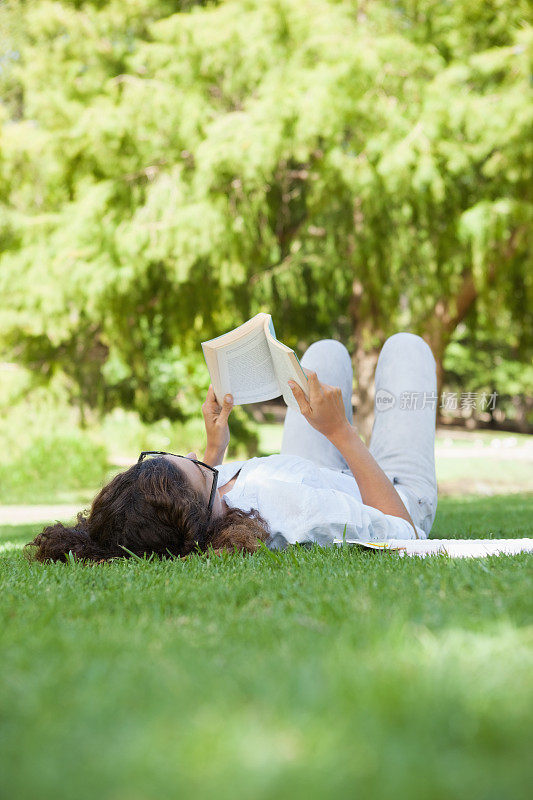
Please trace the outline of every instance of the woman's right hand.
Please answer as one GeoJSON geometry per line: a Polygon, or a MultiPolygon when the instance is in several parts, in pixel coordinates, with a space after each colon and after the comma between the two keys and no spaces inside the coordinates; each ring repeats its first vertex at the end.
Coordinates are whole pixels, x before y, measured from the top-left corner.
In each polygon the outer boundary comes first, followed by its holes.
{"type": "Polygon", "coordinates": [[[313,428],[317,430],[329,439],[337,436],[350,425],[346,417],[341,388],[319,382],[316,372],[303,368],[309,382],[309,400],[305,395],[302,389],[293,380],[288,382],[302,414],[313,428]]]}

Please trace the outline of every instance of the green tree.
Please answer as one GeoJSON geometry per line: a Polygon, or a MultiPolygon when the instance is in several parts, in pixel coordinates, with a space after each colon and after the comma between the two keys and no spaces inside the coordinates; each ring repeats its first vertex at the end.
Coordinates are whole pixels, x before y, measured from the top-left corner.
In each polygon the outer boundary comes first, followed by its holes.
{"type": "Polygon", "coordinates": [[[371,373],[385,337],[401,327],[424,335],[436,355],[442,385],[445,353],[460,324],[471,332],[480,324],[495,338],[510,342],[510,358],[525,361],[531,354],[531,309],[532,117],[530,74],[533,49],[531,10],[526,2],[481,1],[358,2],[237,0],[204,5],[146,0],[71,3],[36,0],[18,7],[25,24],[18,26],[17,55],[3,71],[0,152],[2,330],[5,347],[31,364],[51,363],[68,372],[73,351],[78,353],[72,392],[85,403],[134,405],[146,416],[185,411],[175,392],[181,380],[200,387],[199,340],[227,329],[262,309],[271,311],[283,340],[301,349],[316,336],[342,337],[353,349],[363,430],[367,432],[372,400],[371,373]],[[93,392],[95,353],[99,353],[101,389],[93,392]]]}

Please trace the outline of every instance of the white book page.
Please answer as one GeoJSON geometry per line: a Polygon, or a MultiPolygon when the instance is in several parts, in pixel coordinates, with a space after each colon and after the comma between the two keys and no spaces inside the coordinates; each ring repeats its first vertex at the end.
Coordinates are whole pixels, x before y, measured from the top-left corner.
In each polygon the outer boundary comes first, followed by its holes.
{"type": "Polygon", "coordinates": [[[279,386],[279,392],[282,396],[287,406],[297,411],[300,411],[299,406],[288,384],[288,380],[294,381],[303,391],[306,397],[309,397],[308,381],[296,355],[293,350],[282,343],[275,336],[274,329],[271,320],[265,324],[265,332],[271,354],[275,372],[279,386]]]}
{"type": "Polygon", "coordinates": [[[526,551],[533,552],[533,539],[529,538],[517,539],[457,539],[449,540],[429,539],[390,540],[374,543],[351,539],[335,539],[333,544],[340,546],[344,544],[361,546],[367,548],[394,551],[398,551],[400,555],[415,556],[422,556],[442,554],[452,557],[480,557],[503,554],[511,555],[526,551]]]}
{"type": "Polygon", "coordinates": [[[285,402],[287,406],[295,410],[299,411],[299,406],[288,384],[288,380],[292,380],[300,385],[301,381],[300,376],[298,376],[288,353],[278,348],[273,344],[269,344],[275,371],[279,385],[278,394],[282,394],[285,402]]]}
{"type": "Polygon", "coordinates": [[[229,392],[233,395],[235,405],[257,402],[277,397],[281,394],[279,384],[275,374],[270,350],[263,329],[259,329],[252,334],[246,336],[245,342],[237,342],[222,349],[218,354],[221,383],[225,394],[229,392]]]}

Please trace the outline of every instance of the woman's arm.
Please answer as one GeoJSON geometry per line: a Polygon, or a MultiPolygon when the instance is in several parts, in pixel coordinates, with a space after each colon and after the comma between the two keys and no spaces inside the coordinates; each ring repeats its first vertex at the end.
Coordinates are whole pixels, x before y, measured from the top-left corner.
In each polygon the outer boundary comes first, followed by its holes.
{"type": "Polygon", "coordinates": [[[225,395],[223,406],[219,406],[212,386],[210,385],[206,399],[202,407],[207,440],[205,453],[202,459],[205,463],[214,466],[222,464],[224,456],[230,441],[230,434],[228,420],[230,414],[233,407],[233,399],[231,395],[225,395]]]}
{"type": "Polygon", "coordinates": [[[302,414],[313,427],[327,437],[345,458],[357,482],[363,503],[389,515],[399,517],[409,522],[413,527],[417,539],[418,534],[411,518],[400,497],[391,482],[379,466],[353,427],[346,419],[341,389],[321,383],[315,372],[305,370],[309,383],[310,396],[308,401],[299,385],[291,381],[289,383],[302,414]]]}
{"type": "Polygon", "coordinates": [[[418,539],[418,535],[412,520],[395,488],[387,476],[379,466],[359,436],[356,430],[346,421],[346,428],[338,430],[335,434],[328,437],[346,460],[357,482],[364,504],[374,507],[386,514],[404,519],[412,525],[418,539]]]}
{"type": "Polygon", "coordinates": [[[226,450],[225,448],[220,450],[210,449],[207,447],[203,456],[201,460],[206,464],[213,466],[217,466],[222,464],[225,454],[226,450]]]}

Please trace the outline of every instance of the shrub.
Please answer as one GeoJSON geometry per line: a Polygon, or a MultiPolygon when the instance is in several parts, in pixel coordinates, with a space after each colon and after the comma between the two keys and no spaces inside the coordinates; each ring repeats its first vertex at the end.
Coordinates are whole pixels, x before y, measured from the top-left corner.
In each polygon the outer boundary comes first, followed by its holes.
{"type": "Polygon", "coordinates": [[[6,503],[29,502],[47,502],[64,492],[100,486],[105,479],[107,470],[107,459],[106,448],[101,444],[96,443],[86,434],[76,431],[70,431],[63,433],[47,432],[36,437],[32,444],[23,448],[17,453],[4,453],[0,468],[0,502],[6,503]]]}

